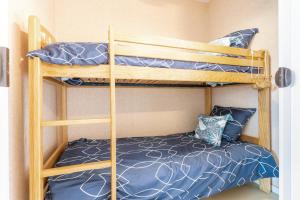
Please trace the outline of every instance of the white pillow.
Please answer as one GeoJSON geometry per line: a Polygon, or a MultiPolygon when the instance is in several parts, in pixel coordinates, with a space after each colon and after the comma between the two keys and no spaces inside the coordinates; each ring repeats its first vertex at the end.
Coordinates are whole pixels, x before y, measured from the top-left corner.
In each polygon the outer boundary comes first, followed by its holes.
{"type": "MultiPolygon", "coordinates": [[[[226,46],[230,47],[231,43],[232,37],[223,37],[225,38],[220,38],[212,41],[210,42],[209,43],[209,44],[222,46],[226,46]]],[[[207,52],[199,52],[199,54],[207,55],[216,56],[226,56],[226,54],[219,53],[207,52]]]]}
{"type": "Polygon", "coordinates": [[[224,46],[226,46],[230,47],[231,43],[232,37],[223,37],[225,38],[221,38],[214,40],[208,43],[210,44],[224,46]]]}

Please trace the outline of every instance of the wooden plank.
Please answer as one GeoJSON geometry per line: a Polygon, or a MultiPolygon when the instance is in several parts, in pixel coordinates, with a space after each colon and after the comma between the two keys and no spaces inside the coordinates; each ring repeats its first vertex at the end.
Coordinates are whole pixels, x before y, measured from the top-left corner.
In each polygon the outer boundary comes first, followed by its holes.
{"type": "Polygon", "coordinates": [[[49,127],[52,126],[59,126],[76,125],[81,125],[92,124],[105,123],[109,123],[111,120],[107,118],[102,118],[104,119],[84,119],[66,120],[60,120],[46,121],[42,121],[42,124],[40,125],[49,127]]]}
{"type": "Polygon", "coordinates": [[[265,75],[267,79],[271,79],[271,70],[270,59],[270,55],[268,51],[267,50],[263,51],[265,52],[264,58],[265,66],[265,70],[264,68],[265,75]]]}
{"type": "MultiPolygon", "coordinates": [[[[62,90],[61,102],[62,108],[61,119],[64,120],[68,119],[67,118],[67,101],[68,103],[67,94],[67,88],[68,87],[64,86],[63,85],[62,90]]],[[[65,145],[67,145],[68,141],[68,128],[67,126],[63,126],[62,129],[62,140],[65,145]]]]}
{"type": "Polygon", "coordinates": [[[65,144],[63,143],[59,145],[50,156],[45,163],[44,162],[43,168],[46,169],[53,167],[64,150],[65,148],[65,144]]]}
{"type": "Polygon", "coordinates": [[[64,86],[65,84],[64,83],[60,81],[55,79],[56,78],[44,77],[44,81],[46,81],[46,82],[55,86],[64,86]]]}
{"type": "MultiPolygon", "coordinates": [[[[43,150],[42,145],[43,141],[42,137],[41,128],[42,104],[42,97],[43,83],[41,73],[40,58],[28,58],[29,64],[29,120],[30,142],[30,149],[29,184],[29,196],[30,200],[39,200],[43,198],[43,180],[42,176],[43,160],[43,150]]],[[[29,51],[39,49],[41,45],[40,40],[40,25],[39,21],[36,17],[30,16],[28,26],[29,35],[28,40],[29,51]]]]}
{"type": "Polygon", "coordinates": [[[41,32],[40,36],[41,46],[42,48],[52,43],[56,42],[56,40],[54,36],[43,26],[41,24],[40,28],[40,32],[41,32]]]}
{"type": "Polygon", "coordinates": [[[30,128],[30,162],[30,188],[31,190],[30,195],[30,199],[33,200],[37,199],[41,199],[43,195],[43,180],[41,175],[41,171],[43,166],[43,153],[42,142],[43,142],[41,130],[41,126],[40,121],[41,121],[42,103],[42,80],[40,76],[40,62],[39,58],[29,59],[29,96],[30,128]]]}
{"type": "Polygon", "coordinates": [[[47,192],[49,188],[49,184],[47,182],[44,187],[44,192],[42,193],[44,193],[43,197],[44,195],[43,199],[47,198],[46,197],[47,192]]]}
{"type": "MultiPolygon", "coordinates": [[[[245,73],[226,72],[193,70],[177,69],[155,68],[149,68],[129,66],[114,66],[114,75],[115,79],[138,80],[174,81],[183,82],[215,82],[246,83],[250,84],[251,83],[255,84],[259,82],[266,82],[264,75],[259,75],[251,76],[251,74],[245,73]]],[[[44,63],[42,64],[43,70],[43,76],[54,77],[70,77],[93,78],[109,78],[109,65],[95,66],[90,67],[70,66],[65,66],[53,65],[44,63]]]]}
{"type": "Polygon", "coordinates": [[[85,171],[90,170],[100,169],[107,168],[111,166],[111,161],[109,160],[106,161],[103,161],[88,163],[74,165],[61,167],[52,168],[48,169],[44,169],[42,174],[44,178],[45,177],[55,176],[65,174],[69,174],[77,172],[85,171]]]}
{"type": "Polygon", "coordinates": [[[148,80],[164,81],[193,82],[225,82],[248,83],[255,83],[258,81],[265,81],[262,74],[255,77],[252,77],[251,74],[244,73],[224,72],[207,71],[195,70],[175,69],[169,70],[171,69],[159,68],[149,68],[126,66],[115,66],[115,77],[118,79],[125,79],[148,80]]]}
{"type": "Polygon", "coordinates": [[[257,144],[258,146],[259,142],[259,138],[257,137],[250,136],[242,134],[240,137],[240,140],[246,142],[252,143],[253,144],[257,144]]]}
{"type": "Polygon", "coordinates": [[[134,56],[150,58],[166,59],[175,60],[186,61],[210,63],[218,64],[231,65],[240,66],[244,67],[253,66],[263,68],[264,66],[264,60],[254,60],[243,58],[235,58],[223,56],[215,56],[202,54],[195,52],[189,52],[166,50],[156,48],[142,47],[125,45],[118,45],[115,47],[116,55],[129,56],[134,56]]]}
{"type": "Polygon", "coordinates": [[[65,65],[59,65],[51,64],[43,62],[42,64],[43,70],[43,76],[46,77],[62,77],[71,78],[75,77],[86,78],[109,78],[109,65],[86,66],[81,66],[75,65],[71,66],[65,65]]]}
{"type": "MultiPolygon", "coordinates": [[[[271,150],[271,91],[270,87],[266,87],[258,90],[258,110],[259,130],[259,144],[269,150],[271,150]]],[[[266,82],[270,82],[271,76],[270,63],[270,59],[268,51],[265,51],[265,76],[266,82]]],[[[266,193],[270,193],[271,191],[271,178],[266,178],[268,179],[264,179],[260,180],[260,189],[266,193]]]]}
{"type": "MultiPolygon", "coordinates": [[[[57,94],[57,112],[59,115],[59,119],[62,120],[66,120],[67,118],[67,87],[65,86],[58,86],[57,89],[58,93],[57,94]]],[[[66,126],[60,126],[62,127],[57,127],[58,130],[57,131],[58,145],[62,144],[62,143],[66,146],[68,142],[68,127],[66,126]]]]}
{"type": "Polygon", "coordinates": [[[115,34],[115,40],[120,42],[140,44],[147,45],[152,45],[156,46],[176,48],[183,49],[192,50],[202,52],[213,52],[227,54],[237,55],[241,56],[263,58],[264,56],[264,52],[262,51],[252,51],[248,49],[221,46],[198,42],[184,40],[173,38],[169,38],[154,36],[149,36],[133,35],[121,33],[120,32],[115,34]]]}
{"type": "Polygon", "coordinates": [[[117,175],[116,162],[116,107],[115,92],[116,94],[115,87],[115,72],[114,74],[115,68],[115,51],[114,46],[115,48],[114,41],[114,33],[112,28],[110,26],[109,31],[109,53],[110,57],[109,62],[110,66],[109,70],[110,86],[110,113],[111,117],[110,138],[111,158],[111,200],[116,200],[117,198],[117,194],[116,190],[117,186],[117,178],[116,173],[117,175]]]}
{"type": "Polygon", "coordinates": [[[210,113],[212,109],[212,88],[210,87],[206,87],[205,90],[205,113],[206,115],[210,115],[210,113]]]}
{"type": "MultiPolygon", "coordinates": [[[[269,150],[271,150],[271,117],[270,110],[271,112],[270,101],[270,88],[266,88],[258,90],[258,109],[259,129],[259,144],[269,150]]],[[[268,193],[271,192],[271,180],[270,178],[268,179],[262,179],[260,182],[260,189],[263,191],[268,193]]]]}

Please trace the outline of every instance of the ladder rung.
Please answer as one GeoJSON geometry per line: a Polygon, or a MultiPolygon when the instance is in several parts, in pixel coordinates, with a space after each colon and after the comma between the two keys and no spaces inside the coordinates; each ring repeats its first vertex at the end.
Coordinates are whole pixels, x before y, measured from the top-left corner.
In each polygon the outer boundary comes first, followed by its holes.
{"type": "Polygon", "coordinates": [[[111,160],[105,160],[107,161],[103,161],[88,163],[80,164],[68,166],[52,168],[48,169],[44,169],[42,174],[44,178],[45,177],[55,176],[63,174],[69,174],[77,172],[85,171],[89,170],[100,169],[111,167],[111,160]]]}
{"type": "Polygon", "coordinates": [[[93,124],[102,123],[109,123],[111,120],[108,118],[104,118],[102,119],[86,119],[68,120],[60,120],[46,121],[42,121],[41,125],[44,126],[58,126],[75,125],[93,124]]]}

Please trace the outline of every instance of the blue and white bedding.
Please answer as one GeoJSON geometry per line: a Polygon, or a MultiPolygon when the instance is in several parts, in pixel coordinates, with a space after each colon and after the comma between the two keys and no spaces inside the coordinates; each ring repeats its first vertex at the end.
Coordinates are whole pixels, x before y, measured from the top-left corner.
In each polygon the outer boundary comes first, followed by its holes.
{"type": "MultiPolygon", "coordinates": [[[[186,200],[206,198],[216,193],[262,178],[279,176],[279,170],[271,153],[267,150],[259,146],[252,144],[240,142],[232,142],[222,141],[221,147],[215,147],[193,137],[194,132],[167,136],[153,137],[124,138],[117,141],[117,193],[118,199],[143,200],[152,199],[182,199],[186,200]]],[[[110,198],[110,169],[103,169],[101,170],[92,170],[66,175],[62,175],[48,178],[49,190],[47,197],[50,200],[64,200],[68,199],[77,200],[101,200],[110,198]]],[[[109,144],[109,140],[95,140],[81,139],[70,143],[56,165],[61,166],[106,160],[110,158],[109,144]]]]}
{"type": "MultiPolygon", "coordinates": [[[[27,54],[30,57],[39,57],[42,61],[54,64],[63,65],[81,65],[85,66],[90,65],[95,65],[108,64],[109,58],[108,47],[107,43],[56,43],[47,46],[43,49],[32,51],[27,54]]],[[[196,62],[189,62],[185,61],[164,59],[148,58],[137,57],[127,56],[115,56],[115,63],[118,65],[128,66],[151,67],[181,69],[203,70],[210,71],[235,72],[246,73],[260,73],[257,68],[244,66],[223,65],[210,63],[196,62]]],[[[84,82],[80,78],[75,78],[69,79],[62,79],[66,82],[73,85],[94,85],[98,83],[84,82]]]]}

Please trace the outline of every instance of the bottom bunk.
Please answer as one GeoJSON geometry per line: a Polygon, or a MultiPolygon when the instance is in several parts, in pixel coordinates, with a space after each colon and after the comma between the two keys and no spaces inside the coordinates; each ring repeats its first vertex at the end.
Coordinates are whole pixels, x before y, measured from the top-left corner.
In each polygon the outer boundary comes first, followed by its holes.
{"type": "MultiPolygon", "coordinates": [[[[271,153],[264,148],[253,144],[238,141],[234,142],[228,142],[224,139],[220,147],[213,146],[194,137],[194,132],[166,136],[152,137],[120,138],[117,142],[117,193],[118,199],[201,199],[231,188],[263,178],[279,177],[279,169],[271,153]]],[[[46,198],[48,200],[64,200],[68,199],[77,200],[95,200],[110,199],[110,169],[93,170],[51,177],[48,180],[49,188],[46,198]]],[[[57,167],[92,162],[102,160],[106,160],[110,158],[110,147],[109,140],[100,140],[80,139],[69,143],[56,165],[57,167]]]]}

